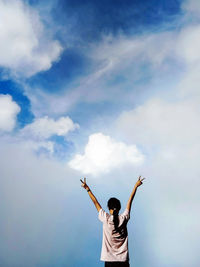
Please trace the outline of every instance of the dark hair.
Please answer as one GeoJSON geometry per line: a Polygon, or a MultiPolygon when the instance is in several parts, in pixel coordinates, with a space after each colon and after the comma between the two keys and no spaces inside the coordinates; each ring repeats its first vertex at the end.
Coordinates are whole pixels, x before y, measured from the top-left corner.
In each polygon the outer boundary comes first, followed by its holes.
{"type": "Polygon", "coordinates": [[[112,210],[116,209],[118,212],[121,208],[121,204],[120,201],[116,198],[113,197],[109,199],[107,205],[110,211],[110,209],[114,209],[112,210]]]}
{"type": "Polygon", "coordinates": [[[107,205],[109,210],[112,209],[113,211],[113,219],[115,230],[116,231],[117,231],[119,223],[118,214],[119,210],[121,209],[121,205],[120,201],[116,198],[113,197],[109,199],[107,205]]]}

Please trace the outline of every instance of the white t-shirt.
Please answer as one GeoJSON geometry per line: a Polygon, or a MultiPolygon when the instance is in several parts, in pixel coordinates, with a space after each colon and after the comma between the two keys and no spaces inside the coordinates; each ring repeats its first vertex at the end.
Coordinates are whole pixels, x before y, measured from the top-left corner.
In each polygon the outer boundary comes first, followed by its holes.
{"type": "Polygon", "coordinates": [[[130,214],[127,208],[122,214],[118,215],[119,223],[116,233],[113,219],[113,215],[111,215],[107,213],[102,209],[100,209],[98,217],[99,219],[103,224],[103,238],[102,243],[101,258],[99,258],[103,261],[119,261],[123,262],[129,260],[128,247],[128,238],[127,227],[127,223],[130,217],[130,214]]]}

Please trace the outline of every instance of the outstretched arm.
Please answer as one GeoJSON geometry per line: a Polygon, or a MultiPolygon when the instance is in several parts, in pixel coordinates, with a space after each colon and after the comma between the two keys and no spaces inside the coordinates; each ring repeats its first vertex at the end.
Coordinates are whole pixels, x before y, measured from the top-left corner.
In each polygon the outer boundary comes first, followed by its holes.
{"type": "Polygon", "coordinates": [[[85,189],[86,189],[88,193],[96,208],[98,212],[99,212],[99,211],[101,208],[101,206],[94,195],[93,194],[89,187],[86,183],[86,179],[85,177],[83,182],[80,178],[80,180],[82,184],[81,186],[85,189]]]}
{"type": "Polygon", "coordinates": [[[132,204],[132,202],[136,193],[137,189],[141,184],[142,186],[142,181],[146,178],[142,178],[142,180],[140,175],[139,178],[134,187],[129,199],[127,204],[127,208],[129,211],[130,212],[132,204]]]}

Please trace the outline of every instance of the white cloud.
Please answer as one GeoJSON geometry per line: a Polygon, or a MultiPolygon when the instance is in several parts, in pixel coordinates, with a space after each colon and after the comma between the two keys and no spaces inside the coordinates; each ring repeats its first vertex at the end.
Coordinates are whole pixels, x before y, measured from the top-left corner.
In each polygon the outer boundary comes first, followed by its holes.
{"type": "Polygon", "coordinates": [[[60,117],[59,119],[55,120],[47,116],[40,118],[36,118],[33,123],[29,124],[22,129],[21,131],[22,135],[30,136],[35,137],[41,139],[46,139],[54,135],[62,136],[66,136],[67,135],[69,131],[73,131],[78,128],[79,128],[79,125],[73,122],[68,116],[66,117],[60,117]]]}
{"type": "Polygon", "coordinates": [[[20,108],[17,103],[13,101],[11,96],[9,95],[0,95],[0,131],[8,131],[6,132],[12,131],[15,126],[17,117],[17,115],[20,111],[20,108]]]}
{"type": "Polygon", "coordinates": [[[6,1],[0,0],[0,40],[1,38],[0,47],[0,66],[9,69],[13,75],[28,77],[38,72],[47,70],[51,67],[52,63],[58,59],[62,51],[62,47],[58,41],[52,39],[42,23],[37,11],[26,4],[21,0],[8,0],[6,1]]]}
{"type": "Polygon", "coordinates": [[[133,140],[137,143],[153,145],[155,144],[160,145],[189,145],[198,141],[200,134],[200,128],[199,123],[200,111],[199,106],[195,99],[191,100],[177,101],[166,101],[160,98],[154,98],[146,102],[142,105],[130,111],[123,112],[118,119],[116,123],[118,131],[122,131],[125,136],[129,138],[129,140],[133,140]]]}
{"type": "Polygon", "coordinates": [[[69,162],[69,166],[74,169],[78,170],[86,174],[92,174],[96,175],[100,173],[108,172],[112,169],[120,167],[126,164],[138,165],[138,164],[142,163],[144,159],[144,155],[139,151],[135,145],[131,145],[129,146],[122,142],[118,142],[114,140],[109,136],[104,135],[101,133],[96,133],[89,136],[89,140],[87,144],[83,155],[79,154],[75,155],[75,157],[69,162]]]}

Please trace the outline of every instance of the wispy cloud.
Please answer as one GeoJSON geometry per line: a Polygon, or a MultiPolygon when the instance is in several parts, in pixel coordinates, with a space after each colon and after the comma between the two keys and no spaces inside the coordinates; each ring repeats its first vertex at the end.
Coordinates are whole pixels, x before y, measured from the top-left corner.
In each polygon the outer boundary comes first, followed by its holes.
{"type": "Polygon", "coordinates": [[[184,0],[182,3],[182,8],[189,16],[189,14],[192,15],[196,15],[194,14],[198,15],[200,12],[200,4],[198,0],[184,0]]]}

